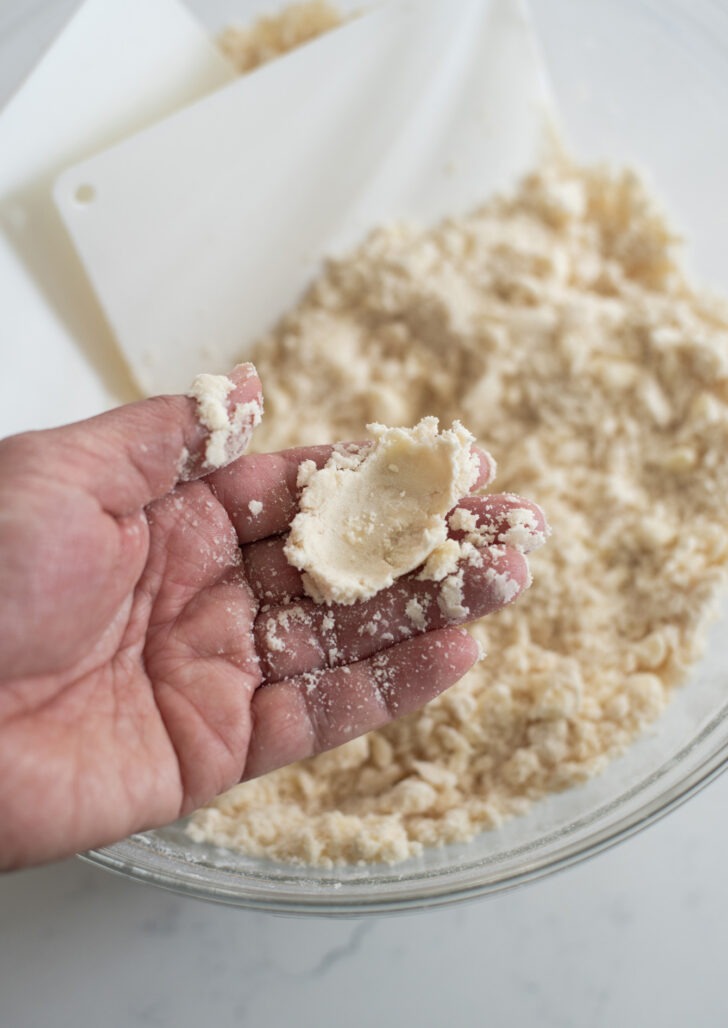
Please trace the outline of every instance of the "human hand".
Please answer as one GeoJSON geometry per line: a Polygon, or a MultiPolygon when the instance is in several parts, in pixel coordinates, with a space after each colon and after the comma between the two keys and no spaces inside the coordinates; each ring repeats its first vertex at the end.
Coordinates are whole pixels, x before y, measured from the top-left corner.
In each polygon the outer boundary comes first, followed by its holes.
{"type": "MultiPolygon", "coordinates": [[[[205,436],[193,399],[177,396],[153,398],[65,428],[11,437],[0,445],[0,869],[37,863],[117,840],[135,831],[171,822],[239,782],[341,743],[422,706],[462,676],[478,657],[476,644],[431,602],[418,629],[404,611],[409,599],[435,597],[439,586],[409,576],[366,602],[346,607],[319,607],[303,595],[300,574],[284,560],[283,534],[297,509],[296,469],[304,459],[325,463],[330,446],[243,457],[205,476],[205,436]],[[180,461],[185,448],[191,454],[183,473],[180,461]]],[[[466,567],[463,593],[472,620],[502,606],[487,569],[506,571],[522,590],[529,577],[524,556],[502,546],[495,554],[485,549],[483,567],[466,567]]],[[[510,506],[530,506],[508,497],[470,497],[462,502],[480,518],[504,518],[510,506]]],[[[230,404],[259,398],[260,384],[250,364],[236,369],[230,404]]],[[[481,482],[488,477],[487,457],[481,456],[481,482]]]]}

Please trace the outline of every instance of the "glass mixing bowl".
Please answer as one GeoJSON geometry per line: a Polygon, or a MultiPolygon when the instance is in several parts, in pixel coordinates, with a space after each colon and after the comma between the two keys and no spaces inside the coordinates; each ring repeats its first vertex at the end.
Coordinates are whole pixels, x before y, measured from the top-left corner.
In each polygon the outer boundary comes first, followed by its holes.
{"type": "MultiPolygon", "coordinates": [[[[728,625],[728,608],[724,606],[710,635],[705,656],[651,731],[589,783],[538,803],[529,813],[464,844],[435,849],[399,865],[350,866],[329,870],[281,865],[192,843],[178,824],[84,855],[92,862],[127,876],[211,900],[287,913],[354,914],[431,906],[506,889],[563,868],[635,833],[685,800],[722,771],[728,758],[728,664],[722,640],[728,625]]],[[[579,156],[634,164],[647,176],[688,240],[689,264],[699,279],[728,291],[728,203],[724,197],[728,149],[724,112],[728,109],[728,10],[717,0],[532,0],[531,6],[568,138],[579,156]]],[[[246,18],[262,5],[232,0],[198,0],[192,7],[215,28],[232,18],[246,18]]]]}
{"type": "Polygon", "coordinates": [[[184,834],[182,822],[84,855],[86,859],[119,873],[194,896],[241,906],[285,913],[348,915],[430,907],[508,889],[566,867],[630,836],[680,804],[723,771],[728,759],[728,675],[723,638],[728,620],[728,604],[713,630],[704,659],[652,730],[587,784],[538,802],[527,815],[515,818],[467,843],[428,850],[420,857],[395,865],[344,866],[329,870],[284,865],[194,843],[184,834]]]}

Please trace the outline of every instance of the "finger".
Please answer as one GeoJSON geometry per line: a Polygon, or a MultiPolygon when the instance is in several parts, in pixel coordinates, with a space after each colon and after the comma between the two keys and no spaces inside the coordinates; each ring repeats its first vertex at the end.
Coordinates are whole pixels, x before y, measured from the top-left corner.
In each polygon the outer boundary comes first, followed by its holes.
{"type": "Polygon", "coordinates": [[[486,487],[492,483],[496,477],[497,465],[492,455],[483,449],[477,446],[473,446],[471,451],[477,459],[478,463],[478,472],[477,477],[471,488],[471,493],[486,487]]]}
{"type": "Polygon", "coordinates": [[[242,557],[248,583],[254,594],[261,602],[270,605],[284,604],[295,598],[305,596],[301,572],[289,563],[284,551],[288,536],[274,536],[248,545],[241,548],[242,557]]]}
{"type": "MultiPolygon", "coordinates": [[[[334,450],[335,446],[317,446],[287,450],[269,454],[252,454],[220,471],[210,476],[210,483],[217,497],[227,511],[242,544],[249,544],[286,531],[299,509],[300,490],[297,484],[299,468],[303,462],[310,460],[319,468],[325,464],[334,450]]],[[[495,461],[485,450],[474,447],[473,451],[478,459],[478,476],[472,488],[476,490],[489,484],[495,473],[495,461]]],[[[371,446],[371,442],[348,442],[335,444],[352,452],[371,446]]]]}
{"type": "Polygon", "coordinates": [[[529,583],[530,576],[526,558],[512,548],[500,547],[480,552],[480,565],[463,562],[456,581],[446,578],[443,582],[419,581],[416,574],[404,578],[367,601],[349,606],[321,606],[306,598],[287,604],[261,609],[253,631],[265,681],[275,682],[323,667],[336,667],[364,659],[403,640],[448,626],[462,624],[492,613],[516,598],[529,583]]]}
{"type": "MultiPolygon", "coordinates": [[[[217,498],[226,510],[242,545],[284,532],[297,512],[300,493],[297,483],[299,468],[305,461],[313,461],[317,467],[323,467],[335,448],[329,445],[292,449],[270,454],[252,454],[209,476],[210,484],[217,498]]],[[[339,444],[357,450],[372,444],[366,443],[339,444]]]]}
{"type": "MultiPolygon", "coordinates": [[[[478,546],[508,544],[514,540],[518,541],[521,552],[529,552],[544,541],[549,530],[543,513],[538,506],[512,494],[492,494],[494,495],[465,497],[448,518],[451,523],[466,526],[458,529],[450,526],[449,535],[457,540],[473,533],[482,533],[478,538],[478,546]],[[457,510],[465,511],[465,518],[456,514],[457,510]]],[[[263,603],[282,604],[305,595],[302,577],[299,571],[288,563],[284,550],[287,537],[280,536],[255,542],[242,548],[243,558],[249,583],[254,593],[263,603]]]]}
{"type": "Polygon", "coordinates": [[[149,528],[151,542],[142,578],[139,582],[137,596],[153,598],[154,608],[149,614],[149,627],[172,624],[194,597],[230,577],[248,590],[244,578],[239,544],[225,512],[212,496],[204,481],[185,483],[148,507],[143,516],[149,528]]]}
{"type": "Polygon", "coordinates": [[[212,466],[238,458],[247,446],[261,410],[261,384],[251,363],[236,367],[228,380],[233,386],[216,411],[204,411],[200,403],[189,395],[161,396],[122,406],[93,418],[60,428],[16,437],[18,459],[28,464],[41,464],[44,474],[69,481],[97,497],[104,509],[116,517],[130,514],[166,494],[180,481],[187,481],[209,472],[212,466]],[[227,415],[226,425],[213,430],[201,422],[201,414],[219,416],[227,415]]]}
{"type": "Polygon", "coordinates": [[[529,553],[544,544],[551,531],[542,509],[536,504],[519,496],[510,494],[495,494],[479,497],[472,496],[463,498],[449,518],[449,534],[453,539],[469,539],[481,546],[511,546],[522,553],[529,553]]]}
{"type": "Polygon", "coordinates": [[[249,779],[338,745],[418,709],[452,685],[474,664],[478,657],[478,646],[463,630],[445,629],[401,644],[365,661],[344,667],[299,676],[257,689],[252,700],[253,728],[244,777],[249,779]]]}

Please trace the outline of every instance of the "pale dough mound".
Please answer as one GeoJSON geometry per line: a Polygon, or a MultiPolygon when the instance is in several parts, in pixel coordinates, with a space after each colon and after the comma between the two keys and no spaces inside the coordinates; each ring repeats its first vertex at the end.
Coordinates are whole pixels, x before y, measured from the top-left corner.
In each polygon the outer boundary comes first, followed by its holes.
{"type": "MultiPolygon", "coordinates": [[[[657,718],[701,651],[704,625],[728,566],[728,315],[722,303],[695,290],[676,261],[673,232],[633,173],[555,162],[534,171],[511,196],[494,197],[479,209],[427,229],[392,224],[376,230],[356,251],[328,263],[305,297],[260,344],[254,359],[265,384],[268,413],[254,441],[261,451],[357,437],[368,421],[410,425],[429,414],[448,424],[458,417],[500,458],[499,488],[535,499],[547,511],[554,538],[533,556],[534,585],[520,600],[472,626],[471,632],[488,655],[461,682],[419,711],[336,750],[237,787],[194,816],[191,836],[274,859],[324,865],[346,862],[403,860],[429,846],[461,841],[526,810],[538,797],[575,785],[599,770],[657,718]]],[[[450,526],[475,546],[526,544],[536,528],[522,510],[490,540],[462,508],[450,526]]],[[[443,551],[428,571],[447,585],[443,601],[451,611],[462,606],[453,554],[443,551]]],[[[406,613],[415,626],[424,616],[414,603],[406,613]]]]}
{"type": "Polygon", "coordinates": [[[368,451],[336,449],[324,467],[317,470],[311,462],[306,462],[299,473],[299,484],[303,484],[299,514],[294,518],[285,550],[288,561],[303,572],[304,590],[317,602],[349,604],[369,598],[427,560],[447,537],[446,514],[469,492],[477,479],[479,463],[472,451],[474,437],[456,420],[451,429],[438,433],[438,418],[425,416],[414,428],[388,428],[377,423],[366,426],[376,442],[368,451]]]}

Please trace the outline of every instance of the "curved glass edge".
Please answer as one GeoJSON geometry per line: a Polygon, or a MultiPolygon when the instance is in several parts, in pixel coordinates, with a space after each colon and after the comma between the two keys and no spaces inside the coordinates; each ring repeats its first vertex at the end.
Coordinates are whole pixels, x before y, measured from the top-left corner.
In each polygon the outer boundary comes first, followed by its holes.
{"type": "MultiPolygon", "coordinates": [[[[192,897],[248,909],[289,915],[347,917],[411,911],[454,904],[478,897],[504,892],[555,873],[598,854],[631,837],[677,808],[719,776],[728,766],[728,749],[723,747],[668,792],[646,803],[616,825],[599,830],[585,845],[579,839],[550,857],[534,861],[522,871],[494,876],[488,880],[464,884],[455,881],[457,869],[435,876],[424,874],[389,883],[392,892],[364,895],[364,890],[376,888],[374,883],[352,888],[342,887],[339,894],[329,885],[323,893],[283,891],[279,883],[269,883],[266,891],[244,892],[246,881],[242,876],[229,884],[222,880],[215,882],[204,876],[205,867],[165,867],[161,855],[154,851],[144,854],[139,845],[127,841],[108,847],[79,854],[80,859],[132,879],[192,897]]],[[[604,807],[582,821],[583,828],[605,814],[604,807]]],[[[550,838],[564,834],[560,831],[550,838]]]]}

